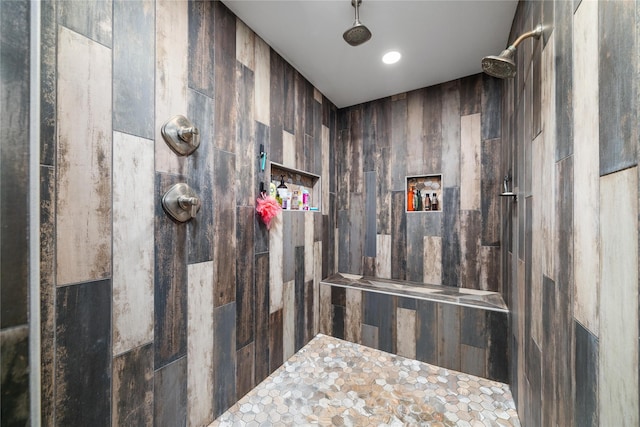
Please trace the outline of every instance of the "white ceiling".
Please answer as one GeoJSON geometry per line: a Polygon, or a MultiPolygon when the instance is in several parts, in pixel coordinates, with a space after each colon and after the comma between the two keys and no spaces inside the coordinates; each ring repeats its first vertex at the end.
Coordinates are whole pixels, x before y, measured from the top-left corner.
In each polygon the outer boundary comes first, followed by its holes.
{"type": "Polygon", "coordinates": [[[357,47],[350,46],[342,38],[343,32],[353,24],[355,11],[350,0],[222,0],[228,7],[275,50],[298,70],[321,92],[340,108],[448,81],[481,72],[481,58],[487,55],[496,55],[506,47],[517,4],[515,0],[363,0],[359,8],[360,21],[373,33],[371,40],[357,47]],[[396,65],[384,65],[380,58],[388,50],[399,50],[403,57],[396,65]]]}

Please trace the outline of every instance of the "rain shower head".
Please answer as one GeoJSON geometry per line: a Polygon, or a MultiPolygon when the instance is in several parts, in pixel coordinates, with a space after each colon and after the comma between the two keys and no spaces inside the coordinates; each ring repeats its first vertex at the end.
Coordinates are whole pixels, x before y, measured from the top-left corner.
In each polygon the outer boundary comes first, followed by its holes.
{"type": "Polygon", "coordinates": [[[351,4],[355,9],[355,20],[351,28],[347,29],[343,34],[343,37],[346,42],[352,46],[357,46],[364,43],[370,39],[372,35],[369,29],[359,21],[358,5],[359,6],[363,0],[351,0],[351,4]]]}
{"type": "Polygon", "coordinates": [[[513,59],[517,46],[524,40],[527,38],[532,37],[539,39],[543,31],[542,25],[538,25],[535,29],[518,37],[515,42],[497,56],[487,56],[482,59],[482,70],[489,75],[499,78],[513,78],[516,74],[516,65],[513,59]]]}

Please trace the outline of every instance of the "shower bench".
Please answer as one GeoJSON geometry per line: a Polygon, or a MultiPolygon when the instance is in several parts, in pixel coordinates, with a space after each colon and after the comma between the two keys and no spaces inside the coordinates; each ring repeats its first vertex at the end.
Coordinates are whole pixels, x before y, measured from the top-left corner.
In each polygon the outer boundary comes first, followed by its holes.
{"type": "Polygon", "coordinates": [[[500,294],[495,292],[360,276],[338,273],[320,281],[320,332],[332,336],[395,354],[416,359],[427,363],[502,382],[509,382],[508,355],[509,311],[500,294]]]}

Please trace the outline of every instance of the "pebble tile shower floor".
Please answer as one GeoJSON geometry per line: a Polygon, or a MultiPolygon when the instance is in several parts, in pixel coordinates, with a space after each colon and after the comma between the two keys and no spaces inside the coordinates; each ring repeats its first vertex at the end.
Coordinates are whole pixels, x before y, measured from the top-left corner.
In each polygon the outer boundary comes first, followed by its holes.
{"type": "Polygon", "coordinates": [[[513,399],[508,385],[432,365],[319,334],[269,377],[246,395],[209,426],[285,426],[292,425],[355,426],[444,426],[480,427],[489,426],[520,426],[513,399]]]}

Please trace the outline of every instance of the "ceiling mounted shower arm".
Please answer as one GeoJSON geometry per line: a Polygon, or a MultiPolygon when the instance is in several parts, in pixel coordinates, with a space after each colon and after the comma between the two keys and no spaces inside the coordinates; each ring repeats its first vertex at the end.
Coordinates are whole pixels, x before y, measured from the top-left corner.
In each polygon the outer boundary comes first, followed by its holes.
{"type": "Polygon", "coordinates": [[[539,39],[543,32],[543,27],[540,23],[534,30],[528,32],[521,35],[510,45],[508,49],[514,48],[512,49],[514,49],[523,41],[528,38],[533,37],[536,39],[539,39]]]}

